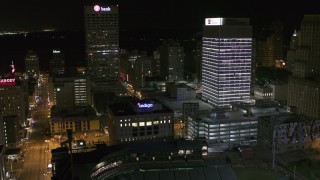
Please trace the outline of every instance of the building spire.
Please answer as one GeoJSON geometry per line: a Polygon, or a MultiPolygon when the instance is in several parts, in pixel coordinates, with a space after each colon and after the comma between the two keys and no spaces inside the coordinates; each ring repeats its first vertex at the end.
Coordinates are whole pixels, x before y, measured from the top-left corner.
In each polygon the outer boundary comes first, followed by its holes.
{"type": "Polygon", "coordinates": [[[12,62],[11,66],[10,64],[11,70],[11,75],[14,76],[15,74],[15,69],[13,61],[12,62]]]}

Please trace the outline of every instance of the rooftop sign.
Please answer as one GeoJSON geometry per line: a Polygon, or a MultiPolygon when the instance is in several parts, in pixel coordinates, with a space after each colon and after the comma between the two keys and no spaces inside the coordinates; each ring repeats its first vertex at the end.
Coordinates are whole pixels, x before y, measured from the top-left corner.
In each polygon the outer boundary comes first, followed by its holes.
{"type": "Polygon", "coordinates": [[[153,104],[149,103],[137,103],[138,108],[152,108],[153,106],[153,104]]]}
{"type": "Polygon", "coordinates": [[[97,5],[94,6],[94,11],[99,12],[99,11],[106,12],[111,11],[111,8],[109,7],[105,7],[97,5]]]}
{"type": "Polygon", "coordinates": [[[15,86],[16,84],[16,79],[14,78],[3,78],[5,79],[0,79],[0,86],[15,86]]]}
{"type": "Polygon", "coordinates": [[[205,25],[208,26],[212,26],[223,25],[223,18],[205,18],[205,25]]]}

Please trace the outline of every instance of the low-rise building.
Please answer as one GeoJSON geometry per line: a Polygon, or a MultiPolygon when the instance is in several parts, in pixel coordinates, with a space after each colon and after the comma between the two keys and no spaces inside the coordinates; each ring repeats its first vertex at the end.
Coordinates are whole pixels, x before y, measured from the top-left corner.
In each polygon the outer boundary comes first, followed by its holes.
{"type": "Polygon", "coordinates": [[[258,117],[258,145],[260,148],[272,150],[273,145],[275,149],[275,153],[281,153],[294,150],[300,150],[314,148],[320,148],[319,141],[320,143],[320,131],[319,133],[320,125],[320,120],[304,117],[306,116],[290,113],[280,113],[282,114],[274,115],[262,116],[258,117]]]}
{"type": "Polygon", "coordinates": [[[258,139],[258,120],[260,116],[269,116],[276,115],[280,113],[287,112],[287,108],[280,108],[279,104],[274,101],[258,100],[252,103],[238,104],[233,104],[233,109],[228,111],[203,111],[196,114],[191,114],[186,117],[187,137],[191,139],[204,138],[209,146],[208,152],[222,151],[227,149],[244,146],[256,146],[258,139]]]}
{"type": "Polygon", "coordinates": [[[73,111],[71,114],[71,112],[67,113],[56,112],[52,111],[51,120],[50,118],[51,132],[53,134],[57,134],[66,133],[68,129],[72,129],[73,132],[77,132],[93,130],[100,130],[100,122],[99,118],[91,108],[86,109],[88,110],[73,111]]]}
{"type": "Polygon", "coordinates": [[[173,111],[158,101],[154,100],[131,100],[131,101],[115,103],[108,106],[107,115],[107,123],[109,136],[111,144],[115,144],[128,142],[133,141],[140,141],[153,139],[157,139],[164,140],[173,138],[173,119],[174,121],[173,111]]]}

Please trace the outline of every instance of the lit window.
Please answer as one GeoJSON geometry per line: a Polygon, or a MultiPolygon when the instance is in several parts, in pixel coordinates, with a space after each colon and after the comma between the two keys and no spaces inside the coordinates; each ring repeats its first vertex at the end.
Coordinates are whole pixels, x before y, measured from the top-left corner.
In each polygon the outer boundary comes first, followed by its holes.
{"type": "Polygon", "coordinates": [[[139,125],[136,123],[132,123],[133,128],[134,127],[137,127],[139,125]]]}
{"type": "Polygon", "coordinates": [[[145,126],[145,122],[139,122],[139,126],[145,126]]]}
{"type": "Polygon", "coordinates": [[[152,124],[151,120],[150,122],[149,120],[146,124],[148,125],[146,126],[151,126],[152,124]]]}
{"type": "Polygon", "coordinates": [[[153,121],[153,124],[159,124],[159,121],[153,121]]]}

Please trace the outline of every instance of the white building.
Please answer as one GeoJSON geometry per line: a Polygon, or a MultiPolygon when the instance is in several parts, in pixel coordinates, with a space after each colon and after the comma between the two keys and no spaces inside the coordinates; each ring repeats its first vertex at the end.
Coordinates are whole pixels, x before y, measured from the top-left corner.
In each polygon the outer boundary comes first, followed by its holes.
{"type": "Polygon", "coordinates": [[[212,112],[208,111],[195,116],[187,116],[187,137],[192,139],[203,138],[206,140],[210,147],[214,149],[226,149],[240,146],[245,145],[256,145],[257,141],[257,131],[258,121],[257,117],[251,116],[244,116],[245,113],[240,111],[222,112],[212,112]]]}
{"type": "MultiPolygon", "coordinates": [[[[287,108],[280,108],[278,103],[273,101],[263,100],[259,100],[254,103],[250,104],[243,104],[234,105],[234,109],[229,111],[209,111],[203,112],[193,115],[188,115],[186,119],[187,137],[191,139],[204,138],[209,145],[209,153],[215,151],[221,151],[230,148],[242,146],[255,146],[258,141],[258,125],[260,117],[272,117],[281,114],[293,114],[290,112],[288,112],[287,108]]],[[[267,127],[265,131],[270,131],[267,127]]]]}
{"type": "Polygon", "coordinates": [[[250,96],[251,69],[252,43],[252,28],[249,24],[249,19],[243,18],[206,18],[204,27],[203,28],[203,33],[202,62],[202,98],[215,106],[219,108],[223,108],[230,107],[231,103],[249,100],[250,96]]]}

